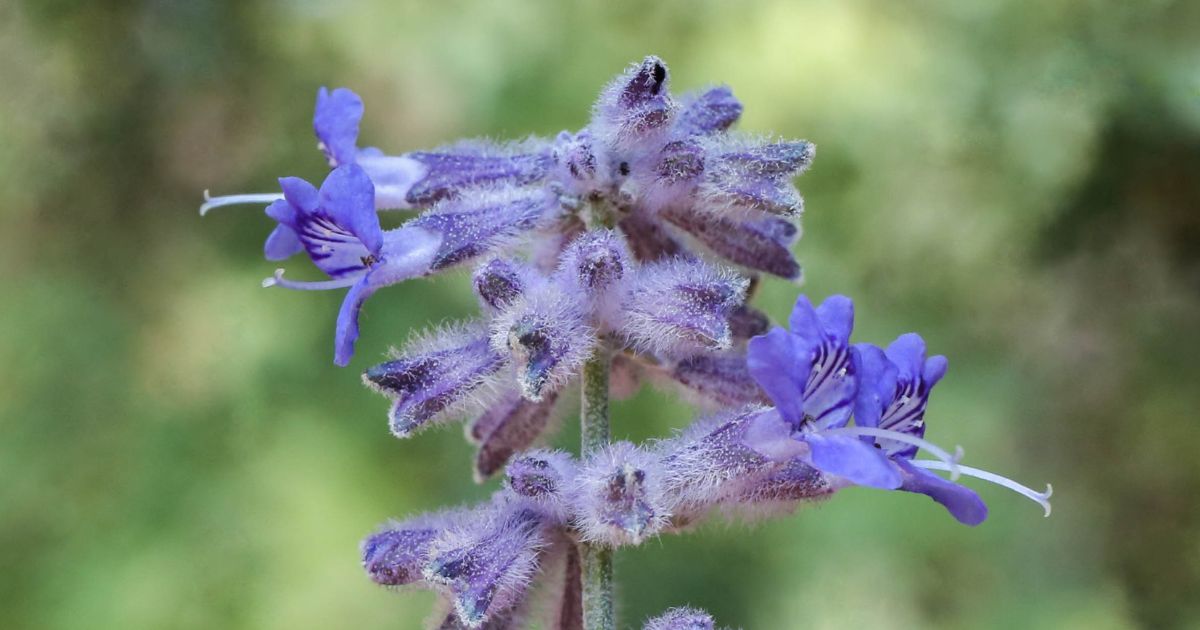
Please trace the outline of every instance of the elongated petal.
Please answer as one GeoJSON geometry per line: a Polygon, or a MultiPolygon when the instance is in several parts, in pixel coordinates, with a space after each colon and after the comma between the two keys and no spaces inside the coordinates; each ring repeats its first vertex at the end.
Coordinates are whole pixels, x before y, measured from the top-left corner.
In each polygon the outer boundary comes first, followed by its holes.
{"type": "Polygon", "coordinates": [[[903,484],[899,487],[902,490],[926,495],[944,507],[961,523],[972,526],[982,523],[988,516],[987,506],[977,494],[968,488],[944,479],[912,465],[904,460],[899,460],[895,462],[903,474],[903,484]]]}
{"type": "Polygon", "coordinates": [[[800,337],[777,327],[765,335],[751,339],[747,346],[746,365],[750,374],[772,400],[785,420],[797,427],[805,420],[804,388],[810,374],[814,349],[810,344],[800,337]]]}
{"type": "Polygon", "coordinates": [[[809,445],[811,452],[811,465],[825,473],[845,478],[858,485],[887,489],[897,489],[902,483],[901,474],[886,456],[872,446],[856,438],[847,436],[827,436],[817,432],[804,435],[804,441],[809,445]]]}

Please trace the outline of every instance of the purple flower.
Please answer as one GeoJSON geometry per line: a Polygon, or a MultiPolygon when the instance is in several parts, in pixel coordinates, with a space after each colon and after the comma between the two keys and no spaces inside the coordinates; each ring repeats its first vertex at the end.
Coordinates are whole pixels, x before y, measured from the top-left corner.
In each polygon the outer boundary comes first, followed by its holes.
{"type": "Polygon", "coordinates": [[[433,542],[454,522],[470,517],[471,512],[466,510],[451,510],[416,517],[402,522],[390,522],[362,542],[362,555],[364,568],[372,580],[379,584],[393,586],[408,584],[422,580],[424,567],[433,542]]]}
{"type": "Polygon", "coordinates": [[[577,470],[576,462],[569,454],[559,451],[534,450],[524,453],[509,463],[506,469],[506,485],[513,493],[526,499],[544,513],[551,522],[566,524],[569,514],[572,488],[574,487],[577,470]]]}
{"type": "Polygon", "coordinates": [[[791,330],[776,329],[749,342],[747,360],[748,369],[776,405],[780,418],[792,427],[794,441],[807,448],[791,449],[784,442],[774,446],[776,459],[796,459],[824,473],[860,485],[922,493],[945,506],[957,520],[972,526],[986,519],[987,509],[975,493],[952,482],[961,473],[1003,485],[1041,504],[1049,515],[1049,491],[1040,494],[1012,481],[989,472],[958,465],[961,452],[953,456],[925,439],[923,417],[930,390],[945,374],[946,358],[938,356],[926,359],[924,342],[915,334],[902,336],[885,351],[863,343],[851,349],[848,344],[854,312],[849,299],[835,295],[815,310],[805,296],[800,296],[789,322],[791,330]],[[918,447],[934,454],[937,460],[912,460],[918,447]],[[951,482],[929,473],[925,469],[945,470],[951,473],[951,482]],[[853,427],[846,426],[852,409],[856,420],[853,427]]]}
{"type": "Polygon", "coordinates": [[[678,209],[666,209],[661,216],[667,221],[691,235],[714,253],[734,263],[751,270],[764,272],[793,281],[800,281],[801,268],[791,251],[791,247],[799,236],[799,230],[792,222],[776,217],[736,220],[678,209]]]}

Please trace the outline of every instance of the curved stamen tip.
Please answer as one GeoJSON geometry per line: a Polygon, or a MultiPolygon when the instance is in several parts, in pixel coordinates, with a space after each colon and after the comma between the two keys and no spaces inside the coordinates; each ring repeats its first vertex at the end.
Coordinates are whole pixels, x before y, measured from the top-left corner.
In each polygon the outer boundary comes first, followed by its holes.
{"type": "Polygon", "coordinates": [[[209,211],[214,208],[231,205],[246,204],[255,204],[262,203],[269,204],[273,202],[285,198],[281,193],[270,193],[250,194],[228,195],[215,197],[211,197],[209,191],[206,189],[203,194],[205,202],[199,207],[199,212],[202,217],[209,211]]]}
{"type": "Polygon", "coordinates": [[[273,276],[263,279],[262,288],[269,288],[274,286],[294,290],[328,290],[346,288],[354,285],[358,280],[360,276],[311,282],[289,280],[284,278],[285,270],[281,268],[275,271],[273,276]]]}
{"type": "MultiPolygon", "coordinates": [[[[1041,505],[1044,510],[1044,517],[1050,517],[1052,508],[1049,500],[1053,493],[1052,485],[1048,483],[1045,492],[1038,492],[1015,481],[997,474],[967,466],[960,466],[960,471],[965,475],[993,483],[1009,489],[1041,505]]],[[[936,460],[912,460],[912,464],[922,468],[946,471],[950,469],[945,462],[936,460]]]]}

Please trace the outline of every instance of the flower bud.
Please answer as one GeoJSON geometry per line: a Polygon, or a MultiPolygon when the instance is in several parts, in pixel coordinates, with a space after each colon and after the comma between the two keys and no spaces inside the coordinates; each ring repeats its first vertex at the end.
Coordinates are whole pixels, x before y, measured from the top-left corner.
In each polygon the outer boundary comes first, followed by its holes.
{"type": "Polygon", "coordinates": [[[462,527],[451,529],[432,543],[424,570],[425,580],[448,587],[458,619],[469,628],[476,628],[520,604],[525,598],[531,578],[537,572],[539,551],[547,542],[545,530],[537,514],[514,503],[501,503],[485,508],[484,516],[462,527]]]}
{"type": "Polygon", "coordinates": [[[558,392],[549,392],[541,400],[536,402],[525,399],[517,392],[511,392],[488,409],[472,427],[472,434],[479,433],[480,445],[475,458],[475,477],[481,481],[489,477],[501,468],[514,453],[525,450],[539,438],[550,422],[558,392]]]}
{"type": "Polygon", "coordinates": [[[733,343],[728,320],[731,312],[743,303],[749,280],[698,261],[673,260],[641,266],[637,277],[623,305],[619,331],[638,349],[648,353],[676,356],[702,351],[726,349],[733,343]]]}
{"type": "Polygon", "coordinates": [[[723,407],[730,407],[753,403],[765,403],[769,400],[747,370],[745,357],[739,354],[721,353],[719,354],[698,354],[677,362],[670,371],[670,376],[681,385],[700,402],[723,407]]]}
{"type": "Polygon", "coordinates": [[[647,537],[655,534],[665,526],[670,515],[665,506],[659,465],[654,454],[641,450],[629,442],[619,442],[591,455],[581,467],[577,479],[575,497],[576,526],[585,540],[613,546],[639,544],[647,537]]]}
{"type": "Polygon", "coordinates": [[[687,135],[707,135],[716,134],[727,130],[739,119],[743,109],[742,105],[733,95],[729,86],[717,86],[701,92],[685,95],[675,123],[675,132],[687,135]]]}
{"type": "Polygon", "coordinates": [[[504,309],[522,295],[527,288],[526,272],[519,263],[503,259],[495,258],[477,268],[472,277],[473,287],[484,308],[496,312],[504,309]]]}
{"type": "Polygon", "coordinates": [[[578,299],[572,298],[553,286],[545,290],[525,296],[510,308],[498,315],[492,323],[492,348],[510,355],[522,395],[528,400],[539,401],[547,394],[558,389],[577,373],[591,353],[596,341],[594,332],[587,324],[578,299]]]}
{"type": "Polygon", "coordinates": [[[714,630],[714,619],[704,611],[692,608],[681,607],[668,610],[662,615],[649,620],[644,626],[643,630],[714,630]]]}
{"type": "Polygon", "coordinates": [[[732,220],[710,214],[694,212],[688,209],[668,208],[661,213],[663,218],[693,236],[716,254],[738,265],[791,280],[799,280],[802,270],[789,249],[799,235],[799,229],[789,221],[773,217],[742,220],[732,220]]]}
{"type": "Polygon", "coordinates": [[[394,400],[389,416],[391,430],[398,437],[406,437],[440,417],[444,418],[504,365],[504,357],[490,346],[486,333],[478,325],[445,331],[431,340],[415,344],[401,357],[370,368],[364,375],[364,382],[394,400]]]}

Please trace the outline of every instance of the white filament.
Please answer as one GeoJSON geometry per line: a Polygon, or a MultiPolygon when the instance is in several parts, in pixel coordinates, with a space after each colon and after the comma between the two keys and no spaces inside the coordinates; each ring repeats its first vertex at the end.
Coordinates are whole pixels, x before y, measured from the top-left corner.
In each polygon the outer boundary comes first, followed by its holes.
{"type": "Polygon", "coordinates": [[[951,479],[956,480],[959,475],[959,467],[958,462],[963,458],[963,448],[957,445],[953,456],[937,445],[918,437],[909,434],[891,430],[868,427],[844,427],[825,431],[821,433],[840,435],[865,436],[888,439],[912,445],[928,452],[941,460],[951,474],[951,479]]]}
{"type": "MultiPolygon", "coordinates": [[[[1051,506],[1049,499],[1052,495],[1053,489],[1051,484],[1047,484],[1046,492],[1037,492],[1023,485],[1005,477],[986,471],[961,465],[960,471],[968,476],[973,477],[996,484],[1014,491],[1040,504],[1044,508],[1044,517],[1049,517],[1051,513],[1051,506]]],[[[948,467],[942,462],[935,460],[912,460],[912,464],[922,468],[947,471],[948,467]]]]}
{"type": "Polygon", "coordinates": [[[274,286],[295,290],[327,290],[347,288],[355,284],[360,276],[322,281],[310,282],[294,281],[283,278],[285,269],[277,269],[272,277],[267,278],[262,281],[263,288],[268,288],[274,286]]]}
{"type": "Polygon", "coordinates": [[[270,203],[285,198],[281,193],[244,194],[210,197],[208,190],[204,190],[204,197],[205,201],[200,207],[199,212],[202,217],[210,210],[214,208],[228,205],[270,203]]]}

